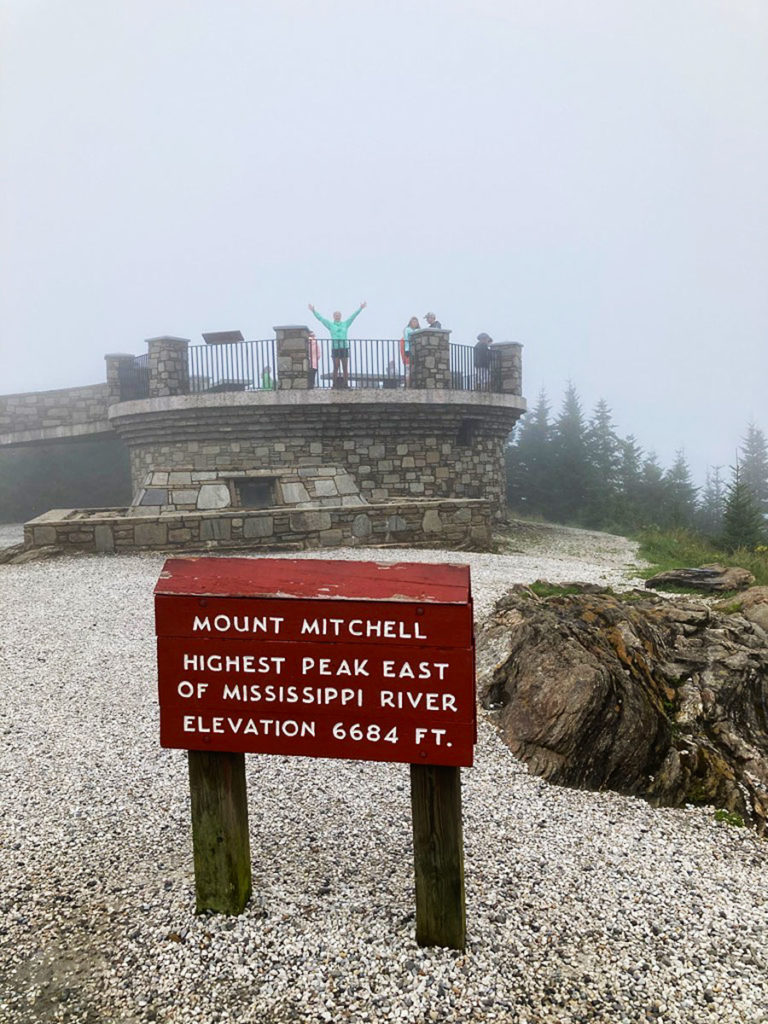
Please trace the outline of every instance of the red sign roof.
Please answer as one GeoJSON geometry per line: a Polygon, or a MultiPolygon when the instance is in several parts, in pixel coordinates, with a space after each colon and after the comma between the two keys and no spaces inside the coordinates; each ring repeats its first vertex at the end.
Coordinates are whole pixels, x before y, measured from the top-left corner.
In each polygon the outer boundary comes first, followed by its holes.
{"type": "Polygon", "coordinates": [[[470,598],[469,566],[461,565],[410,563],[385,563],[315,559],[225,558],[202,557],[167,560],[155,588],[155,594],[176,594],[208,596],[345,599],[450,604],[466,604],[470,598]]]}

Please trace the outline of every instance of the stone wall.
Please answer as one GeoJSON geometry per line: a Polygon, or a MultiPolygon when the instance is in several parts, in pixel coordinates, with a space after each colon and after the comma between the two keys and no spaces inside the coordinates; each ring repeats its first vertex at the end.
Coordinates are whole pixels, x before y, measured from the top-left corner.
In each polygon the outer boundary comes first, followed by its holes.
{"type": "Polygon", "coordinates": [[[54,439],[53,431],[60,431],[64,437],[66,431],[76,427],[93,428],[92,433],[103,432],[108,429],[108,412],[109,390],[107,382],[82,387],[0,396],[0,436],[47,432],[49,438],[54,439]]]}
{"type": "Polygon", "coordinates": [[[57,546],[69,551],[108,553],[134,550],[229,550],[246,549],[250,551],[308,550],[345,546],[400,545],[487,550],[491,543],[489,503],[484,500],[395,502],[369,506],[308,509],[282,509],[171,513],[150,517],[132,514],[132,509],[94,510],[52,510],[24,525],[25,547],[57,546]]]}
{"type": "Polygon", "coordinates": [[[146,414],[121,416],[122,406],[112,409],[112,424],[131,450],[132,474],[136,490],[152,468],[193,469],[197,471],[287,470],[323,465],[343,466],[354,480],[364,500],[374,503],[401,498],[469,498],[488,497],[497,511],[505,504],[504,443],[521,411],[520,406],[503,408],[496,396],[478,396],[475,402],[460,402],[453,393],[432,392],[435,402],[423,403],[416,392],[401,391],[392,401],[377,393],[348,394],[304,392],[303,403],[280,404],[280,396],[231,396],[226,404],[191,398],[174,409],[145,406],[146,414]]]}
{"type": "Polygon", "coordinates": [[[131,514],[151,515],[168,512],[209,511],[243,507],[242,484],[267,482],[271,484],[271,507],[318,508],[341,505],[358,506],[365,504],[354,480],[345,469],[335,466],[314,466],[281,470],[260,470],[246,469],[238,471],[179,469],[154,469],[147,473],[142,485],[132,501],[131,514]]]}

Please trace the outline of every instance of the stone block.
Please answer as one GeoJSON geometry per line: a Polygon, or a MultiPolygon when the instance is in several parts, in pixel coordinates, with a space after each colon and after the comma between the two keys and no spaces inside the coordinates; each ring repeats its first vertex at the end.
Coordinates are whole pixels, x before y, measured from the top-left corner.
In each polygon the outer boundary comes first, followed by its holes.
{"type": "Polygon", "coordinates": [[[169,473],[169,486],[179,486],[190,485],[192,482],[192,476],[191,471],[173,471],[169,473]]]}
{"type": "Polygon", "coordinates": [[[55,527],[51,526],[41,526],[33,528],[33,542],[36,547],[42,546],[55,545],[57,541],[57,531],[55,527]]]}
{"type": "Polygon", "coordinates": [[[352,533],[355,538],[362,539],[370,537],[372,530],[371,520],[367,514],[359,514],[353,519],[352,526],[352,533]]]}
{"type": "Polygon", "coordinates": [[[146,489],[141,496],[139,503],[142,506],[159,506],[168,504],[168,491],[164,488],[152,487],[146,489]]]}
{"type": "Polygon", "coordinates": [[[320,478],[314,481],[314,486],[315,494],[319,497],[338,496],[338,491],[334,479],[320,478]]]}
{"type": "Polygon", "coordinates": [[[358,488],[354,479],[347,474],[340,474],[336,479],[336,485],[339,495],[352,495],[358,493],[358,488]]]}
{"type": "Polygon", "coordinates": [[[171,503],[177,506],[185,505],[194,507],[197,503],[198,495],[197,489],[190,488],[171,490],[171,503]]]}
{"type": "Polygon", "coordinates": [[[226,508],[231,506],[231,498],[229,486],[225,483],[210,483],[201,485],[197,498],[197,508],[201,510],[210,510],[226,508]]]}
{"type": "Polygon", "coordinates": [[[325,531],[330,529],[331,525],[331,514],[325,511],[307,511],[305,512],[292,512],[290,515],[290,530],[302,533],[316,531],[325,531]]]}
{"type": "Polygon", "coordinates": [[[443,525],[438,509],[428,509],[424,514],[422,521],[422,529],[426,534],[443,532],[443,525]]]}
{"type": "Polygon", "coordinates": [[[107,524],[97,524],[94,530],[94,542],[95,550],[102,553],[113,552],[115,548],[115,542],[112,527],[107,524]]]}
{"type": "Polygon", "coordinates": [[[281,486],[284,504],[297,504],[309,501],[310,497],[306,489],[302,483],[298,482],[283,482],[281,486]]]}
{"type": "Polygon", "coordinates": [[[325,547],[336,546],[340,546],[343,542],[343,532],[339,529],[329,529],[324,531],[320,535],[320,545],[325,547]]]}
{"type": "Polygon", "coordinates": [[[243,536],[250,539],[255,538],[262,538],[272,536],[274,532],[274,520],[272,516],[254,516],[245,518],[243,524],[243,536]]]}
{"type": "Polygon", "coordinates": [[[167,532],[167,528],[165,524],[154,522],[138,523],[134,528],[134,533],[135,543],[137,547],[147,547],[151,548],[166,545],[168,541],[167,532]]]}
{"type": "Polygon", "coordinates": [[[200,521],[200,538],[202,541],[219,540],[227,541],[231,539],[232,533],[232,524],[230,519],[226,518],[202,518],[200,521]]]}

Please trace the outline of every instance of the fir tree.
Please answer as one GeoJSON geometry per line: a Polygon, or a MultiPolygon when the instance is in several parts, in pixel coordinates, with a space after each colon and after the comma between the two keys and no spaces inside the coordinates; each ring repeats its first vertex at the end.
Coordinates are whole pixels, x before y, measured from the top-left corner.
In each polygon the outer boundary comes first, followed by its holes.
{"type": "Polygon", "coordinates": [[[599,399],[585,433],[585,446],[588,465],[588,474],[586,480],[586,507],[584,511],[584,521],[589,525],[598,528],[615,522],[619,487],[620,444],[614,428],[610,409],[604,399],[599,399]]]}
{"type": "Polygon", "coordinates": [[[719,537],[722,532],[726,498],[725,487],[721,474],[722,467],[717,466],[707,469],[706,479],[695,521],[697,529],[706,536],[713,538],[719,537]]]}
{"type": "Polygon", "coordinates": [[[733,469],[733,478],[727,492],[723,520],[723,531],[721,542],[727,551],[732,552],[739,548],[753,549],[764,541],[764,520],[752,491],[741,478],[740,468],[738,464],[733,469]]]}
{"type": "Polygon", "coordinates": [[[563,523],[578,523],[583,521],[585,512],[585,500],[589,470],[585,437],[585,423],[580,400],[573,383],[568,383],[561,410],[554,424],[552,434],[552,450],[551,503],[545,512],[548,517],[563,523]]]}
{"type": "Polygon", "coordinates": [[[536,406],[523,420],[514,443],[507,450],[507,465],[508,497],[511,505],[517,510],[534,514],[544,514],[550,503],[551,479],[551,427],[549,421],[550,407],[546,394],[543,389],[539,394],[536,406]]]}
{"type": "Polygon", "coordinates": [[[753,423],[749,423],[747,430],[747,434],[740,447],[739,452],[740,477],[745,486],[749,488],[753,495],[760,510],[764,516],[768,515],[768,446],[763,432],[753,423]]]}
{"type": "Polygon", "coordinates": [[[665,487],[663,478],[664,473],[654,452],[649,452],[644,461],[641,472],[638,499],[639,525],[644,527],[653,526],[666,527],[664,512],[665,487]]]}
{"type": "Polygon", "coordinates": [[[632,531],[637,529],[644,523],[644,516],[642,500],[642,488],[643,480],[642,473],[643,451],[632,434],[619,441],[618,493],[617,500],[617,522],[625,529],[632,531]]]}
{"type": "Polygon", "coordinates": [[[665,525],[675,528],[693,528],[696,509],[696,502],[698,489],[693,485],[688,464],[683,451],[679,449],[672,467],[664,475],[663,481],[664,487],[664,504],[663,517],[665,525]]]}

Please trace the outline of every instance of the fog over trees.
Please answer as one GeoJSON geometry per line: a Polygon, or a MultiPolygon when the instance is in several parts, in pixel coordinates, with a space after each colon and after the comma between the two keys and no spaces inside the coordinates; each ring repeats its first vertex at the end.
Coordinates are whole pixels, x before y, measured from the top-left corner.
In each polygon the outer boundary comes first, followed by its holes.
{"type": "Polygon", "coordinates": [[[635,435],[619,436],[608,404],[602,397],[588,417],[573,383],[568,383],[558,412],[554,414],[547,393],[542,390],[529,413],[518,426],[507,449],[508,498],[512,512],[583,527],[631,533],[646,527],[693,529],[724,544],[729,551],[739,546],[754,547],[765,540],[768,515],[768,447],[764,433],[753,421],[748,424],[731,467],[709,466],[703,488],[694,484],[684,450],[678,450],[672,465],[664,469],[653,451],[646,451],[635,435]]]}

